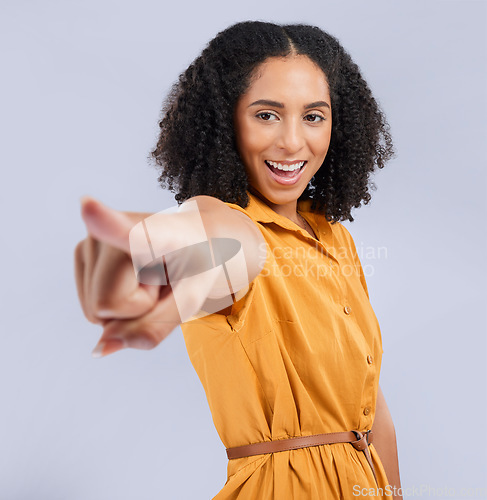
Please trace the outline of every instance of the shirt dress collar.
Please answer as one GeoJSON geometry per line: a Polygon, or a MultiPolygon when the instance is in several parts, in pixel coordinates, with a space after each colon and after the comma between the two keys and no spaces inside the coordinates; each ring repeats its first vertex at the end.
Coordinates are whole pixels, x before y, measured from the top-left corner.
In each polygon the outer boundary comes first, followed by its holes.
{"type": "MultiPolygon", "coordinates": [[[[263,223],[274,223],[285,229],[301,233],[308,238],[312,239],[308,232],[287,218],[277,213],[258,197],[247,191],[250,200],[248,205],[245,209],[254,220],[263,223]]],[[[313,200],[302,200],[297,202],[297,208],[301,215],[304,215],[306,219],[320,240],[323,235],[331,232],[330,226],[324,215],[317,214],[309,209],[313,200]]]]}

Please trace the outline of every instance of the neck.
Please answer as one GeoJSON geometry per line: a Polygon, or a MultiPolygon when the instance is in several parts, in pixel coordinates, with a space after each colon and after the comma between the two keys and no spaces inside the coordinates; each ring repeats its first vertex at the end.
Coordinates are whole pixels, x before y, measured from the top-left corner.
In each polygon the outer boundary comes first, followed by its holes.
{"type": "Polygon", "coordinates": [[[271,202],[258,192],[250,188],[250,192],[261,200],[267,205],[275,212],[280,215],[289,219],[301,226],[301,222],[297,213],[297,200],[293,200],[287,203],[283,204],[275,204],[271,202]]]}

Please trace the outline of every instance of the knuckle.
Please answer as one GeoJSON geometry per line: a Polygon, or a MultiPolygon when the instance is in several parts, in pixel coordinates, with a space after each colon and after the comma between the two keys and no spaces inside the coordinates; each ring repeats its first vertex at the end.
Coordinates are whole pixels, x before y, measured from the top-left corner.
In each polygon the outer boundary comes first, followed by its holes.
{"type": "Polygon", "coordinates": [[[117,307],[109,298],[105,297],[106,298],[100,298],[94,301],[91,306],[91,310],[93,317],[95,317],[99,320],[107,319],[108,318],[117,316],[117,307]]]}
{"type": "Polygon", "coordinates": [[[106,321],[106,320],[101,319],[88,313],[87,315],[85,312],[85,315],[88,321],[93,324],[98,325],[104,325],[106,321]]]}

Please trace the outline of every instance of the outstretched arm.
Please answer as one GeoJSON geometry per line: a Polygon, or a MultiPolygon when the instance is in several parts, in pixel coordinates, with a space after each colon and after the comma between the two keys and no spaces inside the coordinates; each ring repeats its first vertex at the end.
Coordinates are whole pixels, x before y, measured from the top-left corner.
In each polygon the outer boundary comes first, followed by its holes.
{"type": "Polygon", "coordinates": [[[103,326],[104,331],[93,355],[104,356],[125,347],[151,349],[156,346],[177,326],[199,312],[202,305],[211,300],[210,310],[205,306],[207,312],[218,312],[220,303],[228,301],[228,293],[234,294],[242,289],[258,275],[263,265],[262,254],[265,244],[262,234],[255,223],[246,215],[229,207],[218,199],[207,196],[197,196],[183,203],[177,212],[152,214],[116,211],[89,197],[82,200],[82,215],[89,235],[77,245],[75,252],[75,274],[78,293],[83,311],[89,321],[103,326]]]}
{"type": "Polygon", "coordinates": [[[380,386],[379,386],[377,398],[376,411],[374,422],[372,427],[373,435],[373,444],[377,451],[382,463],[390,485],[396,488],[396,493],[393,499],[402,499],[402,495],[397,495],[397,490],[401,488],[399,468],[397,448],[396,437],[393,421],[380,386]]]}

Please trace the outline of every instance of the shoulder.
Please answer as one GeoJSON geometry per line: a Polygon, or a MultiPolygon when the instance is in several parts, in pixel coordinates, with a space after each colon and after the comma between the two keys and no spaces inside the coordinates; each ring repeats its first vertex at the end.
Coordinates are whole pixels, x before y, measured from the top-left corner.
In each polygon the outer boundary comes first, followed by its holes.
{"type": "Polygon", "coordinates": [[[332,222],[327,220],[325,214],[318,212],[309,210],[313,216],[319,228],[323,230],[324,233],[331,233],[334,239],[338,239],[341,243],[345,244],[349,244],[353,243],[353,238],[350,232],[345,225],[338,221],[334,221],[332,222]]]}
{"type": "Polygon", "coordinates": [[[345,225],[344,226],[341,222],[337,222],[332,225],[335,229],[338,235],[339,234],[340,235],[345,239],[350,242],[350,241],[353,242],[353,238],[350,232],[345,225]]]}
{"type": "Polygon", "coordinates": [[[343,248],[347,253],[351,253],[352,255],[356,255],[356,247],[354,239],[351,233],[347,227],[338,221],[334,226],[336,226],[335,231],[335,239],[339,242],[339,246],[343,248]]]}

